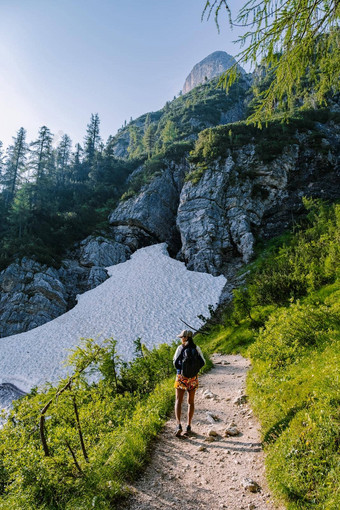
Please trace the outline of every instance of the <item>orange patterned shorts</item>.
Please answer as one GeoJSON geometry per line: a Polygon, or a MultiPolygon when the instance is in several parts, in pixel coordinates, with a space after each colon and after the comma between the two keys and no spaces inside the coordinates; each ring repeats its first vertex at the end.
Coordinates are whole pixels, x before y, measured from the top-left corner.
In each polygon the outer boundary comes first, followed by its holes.
{"type": "Polygon", "coordinates": [[[191,378],[184,377],[183,375],[179,374],[177,374],[176,379],[174,386],[176,388],[189,391],[197,389],[199,385],[198,382],[198,376],[196,375],[195,377],[191,378]]]}

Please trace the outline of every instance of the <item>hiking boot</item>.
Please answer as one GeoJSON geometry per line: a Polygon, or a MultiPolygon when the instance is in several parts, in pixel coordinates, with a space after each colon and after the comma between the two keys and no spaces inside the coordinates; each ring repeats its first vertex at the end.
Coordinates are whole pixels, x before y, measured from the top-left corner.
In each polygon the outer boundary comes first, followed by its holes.
{"type": "Polygon", "coordinates": [[[189,425],[187,425],[185,435],[190,435],[191,433],[191,426],[189,425]]]}
{"type": "Polygon", "coordinates": [[[182,432],[182,425],[180,424],[178,424],[176,428],[175,435],[176,437],[180,437],[182,432]]]}

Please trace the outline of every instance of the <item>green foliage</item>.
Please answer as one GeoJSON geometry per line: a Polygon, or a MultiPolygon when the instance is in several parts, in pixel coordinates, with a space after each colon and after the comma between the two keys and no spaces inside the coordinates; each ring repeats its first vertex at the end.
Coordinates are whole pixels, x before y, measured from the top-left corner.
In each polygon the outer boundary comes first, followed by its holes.
{"type": "Polygon", "coordinates": [[[248,286],[249,299],[255,304],[263,305],[285,303],[291,298],[297,298],[317,289],[322,285],[334,281],[339,276],[340,244],[340,205],[336,204],[330,207],[316,201],[304,199],[304,203],[309,212],[306,221],[305,229],[297,231],[288,244],[285,243],[274,251],[270,250],[264,253],[253,267],[251,281],[248,286]]]}
{"type": "MultiPolygon", "coordinates": [[[[229,14],[229,22],[232,28],[234,23],[245,28],[246,32],[237,40],[243,48],[238,56],[238,63],[249,63],[256,65],[261,61],[271,74],[271,80],[258,97],[255,112],[247,121],[260,125],[274,117],[277,108],[292,110],[300,100],[314,104],[325,104],[328,93],[336,94],[339,90],[339,64],[340,60],[339,27],[340,9],[338,0],[305,0],[297,3],[293,0],[259,0],[250,0],[241,7],[235,21],[232,17],[226,0],[207,0],[202,17],[206,14],[208,18],[214,13],[217,26],[221,8],[226,7],[229,14]]],[[[239,75],[236,64],[221,77],[221,82],[227,90],[235,81],[239,75]]]]}
{"type": "Polygon", "coordinates": [[[264,439],[267,450],[267,466],[269,480],[277,495],[284,499],[290,509],[337,509],[340,499],[338,480],[339,474],[339,427],[340,423],[339,406],[340,388],[338,374],[340,355],[339,282],[328,288],[328,292],[321,291],[311,296],[303,303],[295,303],[272,314],[250,351],[254,368],[248,381],[248,390],[256,410],[262,422],[264,439]]]}
{"type": "Polygon", "coordinates": [[[336,510],[340,503],[339,481],[340,471],[339,459],[340,391],[339,375],[340,351],[339,214],[339,204],[328,206],[320,202],[304,200],[309,214],[303,224],[292,233],[271,242],[252,265],[247,268],[246,286],[235,291],[233,303],[222,312],[219,324],[206,324],[207,336],[201,335],[200,342],[210,351],[247,353],[251,358],[252,368],[247,380],[247,394],[261,422],[263,439],[266,453],[267,477],[274,494],[291,510],[336,510]]]}
{"type": "Polygon", "coordinates": [[[254,145],[256,157],[265,164],[269,163],[282,154],[284,148],[299,143],[298,134],[304,133],[306,137],[305,145],[314,150],[321,150],[322,133],[316,129],[316,122],[338,121],[340,117],[337,113],[332,113],[330,110],[308,110],[290,115],[285,124],[283,116],[278,115],[263,127],[258,128],[243,121],[202,130],[199,134],[193,150],[190,154],[190,161],[194,166],[194,170],[187,176],[187,180],[197,183],[207,168],[223,163],[229,155],[233,155],[237,150],[250,144],[254,145]]]}
{"type": "Polygon", "coordinates": [[[81,345],[73,351],[69,358],[70,376],[55,387],[49,385],[42,391],[33,390],[29,395],[14,403],[14,407],[0,432],[0,509],[12,508],[19,510],[98,508],[103,510],[112,508],[117,499],[126,494],[125,483],[138,473],[148,458],[149,443],[161,428],[174,402],[174,371],[172,360],[176,345],[164,345],[148,350],[139,340],[135,343],[140,355],[129,364],[122,362],[116,353],[116,342],[110,338],[102,345],[98,345],[91,339],[84,339],[81,345]]]}

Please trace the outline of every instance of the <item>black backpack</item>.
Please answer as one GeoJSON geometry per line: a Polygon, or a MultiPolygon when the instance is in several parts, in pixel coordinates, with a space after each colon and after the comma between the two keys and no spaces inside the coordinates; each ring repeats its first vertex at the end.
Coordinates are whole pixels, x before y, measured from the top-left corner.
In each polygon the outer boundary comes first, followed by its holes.
{"type": "Polygon", "coordinates": [[[197,347],[187,347],[183,349],[182,356],[182,367],[181,372],[184,377],[190,378],[195,377],[198,373],[200,369],[204,364],[204,363],[196,348],[197,347]]]}

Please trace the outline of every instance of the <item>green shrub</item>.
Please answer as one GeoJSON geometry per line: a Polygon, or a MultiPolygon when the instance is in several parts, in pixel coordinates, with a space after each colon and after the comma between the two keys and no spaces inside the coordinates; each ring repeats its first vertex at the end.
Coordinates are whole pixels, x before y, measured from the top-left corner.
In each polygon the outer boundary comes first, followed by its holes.
{"type": "MultiPolygon", "coordinates": [[[[149,350],[138,341],[136,342],[137,358],[130,363],[123,363],[117,355],[115,340],[109,339],[102,345],[95,344],[93,340],[87,339],[74,351],[69,360],[72,370],[70,377],[62,381],[55,388],[49,385],[42,391],[33,390],[30,394],[14,403],[14,407],[0,432],[0,509],[34,510],[61,509],[71,510],[88,508],[111,509],[117,500],[126,494],[125,483],[138,473],[148,459],[150,442],[162,427],[169,411],[173,406],[175,392],[173,386],[175,374],[172,361],[176,345],[163,345],[149,350]],[[96,382],[90,383],[84,374],[96,373],[96,382]]],[[[207,365],[211,367],[209,359],[207,365]]]]}

